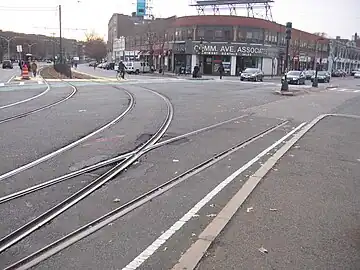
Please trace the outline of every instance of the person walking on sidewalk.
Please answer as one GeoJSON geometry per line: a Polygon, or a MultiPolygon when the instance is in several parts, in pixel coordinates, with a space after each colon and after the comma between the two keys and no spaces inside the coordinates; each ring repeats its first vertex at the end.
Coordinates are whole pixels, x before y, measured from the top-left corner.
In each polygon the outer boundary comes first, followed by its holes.
{"type": "Polygon", "coordinates": [[[37,65],[35,61],[34,60],[31,64],[31,70],[33,74],[34,77],[36,77],[37,73],[37,65]]]}
{"type": "Polygon", "coordinates": [[[218,69],[218,71],[220,75],[220,79],[222,79],[225,69],[224,68],[223,63],[221,63],[218,69]]]}

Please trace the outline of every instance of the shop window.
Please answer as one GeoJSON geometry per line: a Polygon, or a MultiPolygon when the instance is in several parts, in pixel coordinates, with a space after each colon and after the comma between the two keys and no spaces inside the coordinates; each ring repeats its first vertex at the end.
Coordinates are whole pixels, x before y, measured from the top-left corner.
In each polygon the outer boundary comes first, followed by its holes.
{"type": "Polygon", "coordinates": [[[246,38],[247,40],[252,39],[253,39],[253,32],[251,31],[247,31],[246,34],[246,38]]]}

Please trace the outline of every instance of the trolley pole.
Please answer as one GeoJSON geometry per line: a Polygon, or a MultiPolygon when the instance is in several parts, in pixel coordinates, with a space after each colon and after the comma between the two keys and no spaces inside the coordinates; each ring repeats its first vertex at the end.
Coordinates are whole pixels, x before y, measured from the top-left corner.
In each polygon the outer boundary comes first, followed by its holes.
{"type": "Polygon", "coordinates": [[[59,41],[60,57],[59,55],[60,59],[60,63],[64,62],[63,61],[63,59],[62,50],[63,50],[62,45],[62,14],[61,5],[59,5],[59,41]]]}

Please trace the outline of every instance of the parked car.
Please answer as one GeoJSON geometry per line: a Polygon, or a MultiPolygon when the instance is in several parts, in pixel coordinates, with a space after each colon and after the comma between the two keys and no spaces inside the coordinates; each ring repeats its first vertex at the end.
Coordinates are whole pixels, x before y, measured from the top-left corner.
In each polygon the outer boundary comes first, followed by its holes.
{"type": "Polygon", "coordinates": [[[355,80],[356,79],[360,79],[360,71],[357,71],[354,75],[355,80]]]}
{"type": "Polygon", "coordinates": [[[12,60],[3,60],[2,67],[4,69],[8,69],[6,68],[13,69],[13,65],[11,61],[12,60]]]}
{"type": "Polygon", "coordinates": [[[331,76],[334,77],[345,77],[347,75],[345,71],[340,69],[338,70],[336,70],[332,72],[331,76]]]}
{"type": "Polygon", "coordinates": [[[311,80],[311,77],[315,74],[315,70],[308,70],[304,71],[306,79],[307,80],[311,80]]]}
{"type": "Polygon", "coordinates": [[[92,67],[97,66],[97,62],[95,61],[89,63],[89,67],[92,67]]]}
{"type": "Polygon", "coordinates": [[[241,73],[240,78],[241,81],[247,80],[245,81],[263,81],[264,74],[261,69],[255,68],[247,68],[241,73]]]}
{"type": "Polygon", "coordinates": [[[357,73],[360,72],[360,70],[358,69],[356,70],[352,70],[351,72],[351,76],[353,76],[357,73]]]}
{"type": "MultiPolygon", "coordinates": [[[[304,72],[303,71],[299,71],[293,70],[291,71],[289,71],[286,75],[287,82],[290,84],[296,84],[301,85],[299,84],[305,85],[306,77],[304,72]]],[[[284,82],[285,80],[285,76],[283,76],[281,80],[281,82],[284,82]]]]}
{"type": "MultiPolygon", "coordinates": [[[[331,82],[330,81],[330,76],[328,72],[326,71],[318,71],[317,76],[317,78],[318,82],[327,83],[331,82]]],[[[315,78],[315,74],[314,74],[311,79],[311,82],[313,82],[315,78]]]]}
{"type": "Polygon", "coordinates": [[[115,64],[116,63],[110,62],[112,63],[107,63],[104,68],[108,70],[114,70],[115,64]]]}

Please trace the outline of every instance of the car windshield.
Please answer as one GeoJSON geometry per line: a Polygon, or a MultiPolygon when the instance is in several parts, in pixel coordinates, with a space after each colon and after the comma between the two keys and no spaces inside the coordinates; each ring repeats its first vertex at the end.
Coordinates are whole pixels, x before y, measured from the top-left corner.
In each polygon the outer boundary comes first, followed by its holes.
{"type": "Polygon", "coordinates": [[[289,75],[291,75],[300,76],[301,72],[302,71],[290,71],[286,74],[289,75]]]}
{"type": "Polygon", "coordinates": [[[307,74],[313,74],[314,72],[314,70],[308,70],[304,72],[307,74]]]}
{"type": "Polygon", "coordinates": [[[319,71],[318,74],[320,76],[326,76],[327,74],[327,72],[325,71],[319,71]]]}
{"type": "Polygon", "coordinates": [[[252,68],[248,68],[244,70],[244,73],[255,73],[259,71],[260,70],[252,68]]]}
{"type": "Polygon", "coordinates": [[[8,60],[4,60],[3,63],[5,64],[7,64],[12,63],[8,60]]]}

